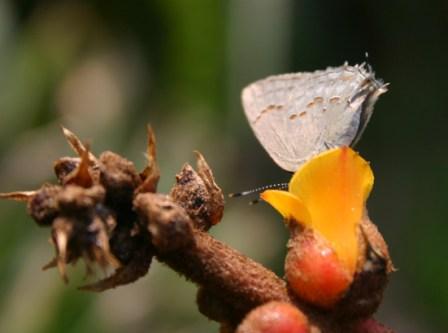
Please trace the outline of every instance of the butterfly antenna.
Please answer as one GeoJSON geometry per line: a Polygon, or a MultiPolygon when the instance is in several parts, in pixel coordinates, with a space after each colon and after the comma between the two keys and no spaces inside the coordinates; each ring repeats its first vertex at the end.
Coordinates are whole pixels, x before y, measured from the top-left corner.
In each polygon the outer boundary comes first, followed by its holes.
{"type": "MultiPolygon", "coordinates": [[[[268,189],[287,189],[288,187],[288,183],[279,183],[275,184],[272,184],[263,186],[253,189],[240,192],[230,193],[229,196],[230,198],[245,196],[253,194],[257,194],[262,192],[268,189]]],[[[252,204],[256,203],[260,200],[254,200],[252,201],[253,203],[252,204]]]]}

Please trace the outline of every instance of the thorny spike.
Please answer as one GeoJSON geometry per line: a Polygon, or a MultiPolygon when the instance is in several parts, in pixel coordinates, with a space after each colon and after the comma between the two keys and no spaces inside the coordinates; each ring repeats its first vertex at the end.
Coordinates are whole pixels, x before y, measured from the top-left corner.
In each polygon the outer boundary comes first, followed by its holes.
{"type": "MultiPolygon", "coordinates": [[[[127,268],[124,266],[116,271],[111,275],[100,280],[92,283],[88,283],[84,285],[78,287],[78,290],[94,292],[100,292],[117,287],[118,286],[122,284],[116,282],[119,282],[120,278],[120,274],[121,270],[123,270],[127,268]]],[[[90,274],[90,272],[87,272],[87,274],[90,274]]]]}
{"type": "Polygon", "coordinates": [[[6,199],[18,201],[26,201],[26,202],[33,198],[37,192],[38,191],[15,191],[17,192],[1,193],[0,194],[0,199],[6,199]]]}
{"type": "Polygon", "coordinates": [[[43,272],[44,271],[51,268],[56,267],[57,265],[58,260],[56,256],[55,258],[54,258],[49,262],[42,267],[43,272]]]}
{"type": "Polygon", "coordinates": [[[203,181],[212,199],[210,202],[211,206],[211,209],[214,213],[211,219],[213,225],[219,223],[223,215],[224,203],[224,198],[221,190],[215,181],[211,169],[202,154],[198,151],[194,151],[196,158],[197,173],[203,181]]]}
{"type": "Polygon", "coordinates": [[[83,252],[82,255],[85,265],[86,270],[84,279],[86,279],[90,276],[92,276],[94,272],[94,268],[93,267],[90,259],[86,252],[83,252]]]}
{"type": "Polygon", "coordinates": [[[66,182],[68,184],[75,184],[86,188],[91,187],[93,183],[93,179],[90,173],[89,168],[89,157],[90,151],[87,145],[82,152],[80,156],[81,160],[79,164],[76,169],[71,172],[68,176],[66,182]]]}
{"type": "MultiPolygon", "coordinates": [[[[216,184],[212,171],[202,154],[198,151],[194,151],[195,156],[196,154],[197,171],[199,175],[204,182],[209,191],[214,195],[218,195],[222,197],[222,196],[220,187],[216,184]]],[[[224,199],[222,198],[222,202],[224,199]]]]}
{"type": "MultiPolygon", "coordinates": [[[[61,130],[62,128],[63,133],[72,149],[81,157],[86,150],[88,151],[88,149],[84,146],[79,138],[72,132],[66,128],[61,125],[61,130]]],[[[90,152],[88,154],[89,161],[95,164],[97,164],[98,161],[96,157],[90,152]]]]}
{"type": "Polygon", "coordinates": [[[108,237],[106,232],[105,227],[101,220],[97,218],[95,219],[89,228],[90,231],[96,232],[96,244],[95,244],[99,251],[95,253],[99,258],[99,260],[104,261],[105,266],[108,264],[115,269],[121,267],[121,263],[113,255],[110,250],[108,237]]]}
{"type": "Polygon", "coordinates": [[[107,273],[106,268],[108,263],[103,252],[103,249],[100,247],[94,246],[88,251],[91,253],[89,253],[92,257],[94,262],[96,262],[104,275],[108,274],[107,273]]]}
{"type": "Polygon", "coordinates": [[[194,153],[196,155],[197,171],[201,178],[206,182],[206,186],[209,188],[210,187],[216,187],[216,185],[213,180],[213,176],[211,172],[211,170],[208,164],[205,160],[203,156],[199,151],[195,150],[194,153]]]}
{"type": "Polygon", "coordinates": [[[115,257],[111,252],[109,247],[107,238],[105,236],[105,239],[103,241],[104,246],[102,248],[103,252],[103,256],[104,256],[107,263],[115,269],[117,269],[122,266],[121,264],[115,257]]]}
{"type": "Polygon", "coordinates": [[[113,274],[99,281],[79,287],[80,290],[95,292],[100,292],[123,285],[131,283],[135,281],[146,274],[151,264],[153,254],[151,246],[138,249],[131,261],[115,270],[113,274]]]}
{"type": "Polygon", "coordinates": [[[145,155],[147,160],[147,165],[140,175],[144,182],[136,189],[136,193],[151,192],[155,192],[160,176],[160,171],[157,163],[156,156],[156,141],[154,132],[151,126],[148,123],[147,128],[147,150],[145,155]]]}
{"type": "Polygon", "coordinates": [[[156,161],[157,150],[156,149],[156,143],[155,134],[150,124],[148,124],[147,127],[147,134],[148,138],[147,147],[147,154],[148,164],[150,164],[154,165],[156,161]]]}
{"type": "Polygon", "coordinates": [[[59,272],[61,276],[65,283],[68,283],[68,278],[66,274],[66,264],[67,254],[66,249],[67,251],[68,237],[67,232],[63,230],[55,230],[55,239],[57,250],[57,264],[59,272]]]}

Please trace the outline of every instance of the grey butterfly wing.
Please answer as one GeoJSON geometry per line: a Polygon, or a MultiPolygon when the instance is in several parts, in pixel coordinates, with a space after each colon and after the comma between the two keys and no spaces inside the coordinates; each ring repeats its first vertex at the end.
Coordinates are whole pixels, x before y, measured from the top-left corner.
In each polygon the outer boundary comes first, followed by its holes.
{"type": "Polygon", "coordinates": [[[300,165],[316,154],[333,147],[351,144],[357,138],[364,128],[373,109],[373,103],[385,89],[382,83],[374,79],[373,74],[368,72],[361,66],[344,66],[308,73],[302,73],[273,76],[266,79],[255,82],[244,89],[242,95],[243,106],[250,124],[257,138],[268,153],[279,166],[288,171],[296,171],[300,165]]]}

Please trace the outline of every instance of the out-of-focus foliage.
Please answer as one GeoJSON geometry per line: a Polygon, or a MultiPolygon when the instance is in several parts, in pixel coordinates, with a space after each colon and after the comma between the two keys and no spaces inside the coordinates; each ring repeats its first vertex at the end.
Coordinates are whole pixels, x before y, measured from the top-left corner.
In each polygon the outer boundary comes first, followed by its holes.
{"type": "MultiPolygon", "coordinates": [[[[368,204],[371,217],[378,224],[389,244],[398,272],[394,274],[378,317],[399,332],[440,332],[448,330],[448,272],[446,244],[448,239],[448,153],[446,96],[448,71],[446,64],[448,27],[446,1],[349,1],[277,0],[213,1],[201,0],[81,1],[0,1],[0,191],[35,188],[44,181],[53,181],[52,160],[70,153],[57,126],[63,124],[91,143],[95,152],[110,149],[124,154],[142,167],[145,144],[145,123],[150,122],[157,134],[162,180],[160,190],[167,191],[182,163],[193,159],[191,151],[201,150],[214,169],[218,183],[228,192],[289,180],[289,176],[277,168],[253,137],[240,107],[239,92],[245,84],[270,74],[308,70],[364,61],[366,51],[377,76],[391,83],[390,90],[376,105],[376,111],[358,148],[372,164],[376,183],[368,204]]],[[[0,332],[210,332],[218,328],[198,313],[195,306],[195,287],[165,267],[154,263],[147,277],[134,284],[101,294],[78,292],[75,287],[83,282],[83,267],[72,268],[70,285],[64,286],[55,270],[41,273],[40,269],[53,254],[47,242],[48,230],[40,229],[26,217],[23,204],[0,201],[0,332]]],[[[286,234],[278,216],[266,205],[248,206],[246,200],[228,200],[224,221],[213,230],[216,236],[281,274],[286,234]]]]}

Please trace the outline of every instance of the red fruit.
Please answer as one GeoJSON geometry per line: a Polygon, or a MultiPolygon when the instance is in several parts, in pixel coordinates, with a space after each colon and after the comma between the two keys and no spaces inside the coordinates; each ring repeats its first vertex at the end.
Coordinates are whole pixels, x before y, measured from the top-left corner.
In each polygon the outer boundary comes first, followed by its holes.
{"type": "Polygon", "coordinates": [[[273,301],[260,306],[251,311],[237,328],[236,333],[308,333],[310,332],[307,318],[299,309],[290,303],[273,301]]]}
{"type": "Polygon", "coordinates": [[[347,268],[339,259],[334,251],[327,241],[315,231],[307,229],[292,237],[288,245],[289,249],[285,263],[285,269],[286,279],[290,287],[298,297],[310,303],[325,308],[330,308],[341,298],[352,282],[353,276],[347,268]]]}

